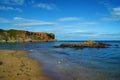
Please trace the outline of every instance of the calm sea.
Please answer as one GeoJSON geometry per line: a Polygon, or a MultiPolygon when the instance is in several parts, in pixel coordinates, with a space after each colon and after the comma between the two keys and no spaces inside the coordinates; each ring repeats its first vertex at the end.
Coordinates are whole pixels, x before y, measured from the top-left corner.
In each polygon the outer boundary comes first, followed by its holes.
{"type": "Polygon", "coordinates": [[[50,80],[120,80],[120,41],[103,41],[101,42],[107,43],[111,45],[109,48],[86,48],[82,49],[68,48],[55,48],[52,46],[58,45],[62,43],[82,43],[78,41],[71,41],[67,42],[61,41],[63,42],[42,42],[24,43],[0,43],[0,49],[19,50],[26,50],[30,53],[27,55],[36,59],[42,63],[42,66],[47,75],[52,79],[50,80]],[[114,46],[117,44],[119,46],[114,46]]]}

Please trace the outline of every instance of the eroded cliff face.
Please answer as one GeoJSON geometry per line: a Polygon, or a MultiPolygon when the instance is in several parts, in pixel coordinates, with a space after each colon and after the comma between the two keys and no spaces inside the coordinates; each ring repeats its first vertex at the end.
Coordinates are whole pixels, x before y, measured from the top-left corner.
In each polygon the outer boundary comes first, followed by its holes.
{"type": "Polygon", "coordinates": [[[32,32],[21,30],[12,30],[14,29],[8,30],[4,30],[0,29],[0,42],[21,42],[34,41],[54,41],[55,39],[55,35],[52,33],[37,32],[32,32]]]}

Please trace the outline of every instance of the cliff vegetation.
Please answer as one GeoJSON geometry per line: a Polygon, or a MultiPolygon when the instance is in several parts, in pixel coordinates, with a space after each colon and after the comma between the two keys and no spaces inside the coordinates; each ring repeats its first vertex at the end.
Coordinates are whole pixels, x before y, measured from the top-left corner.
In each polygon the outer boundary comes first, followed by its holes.
{"type": "Polygon", "coordinates": [[[6,30],[0,29],[0,42],[24,42],[31,41],[29,42],[36,41],[55,41],[54,38],[55,40],[55,35],[52,33],[38,32],[32,32],[21,30],[13,30],[15,29],[6,30]]]}

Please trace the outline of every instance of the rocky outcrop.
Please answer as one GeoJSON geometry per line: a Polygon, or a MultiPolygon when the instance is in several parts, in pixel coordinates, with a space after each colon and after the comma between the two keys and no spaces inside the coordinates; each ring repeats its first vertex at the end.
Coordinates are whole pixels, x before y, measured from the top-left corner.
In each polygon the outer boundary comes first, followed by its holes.
{"type": "Polygon", "coordinates": [[[58,46],[55,46],[55,48],[63,48],[67,47],[74,48],[106,48],[110,45],[103,43],[98,43],[94,41],[90,40],[88,41],[87,41],[81,44],[62,44],[58,46]]]}
{"type": "Polygon", "coordinates": [[[0,42],[23,42],[32,41],[30,42],[35,41],[55,41],[55,35],[52,33],[38,32],[32,32],[21,30],[16,30],[10,29],[12,30],[6,30],[0,29],[0,42]]]}

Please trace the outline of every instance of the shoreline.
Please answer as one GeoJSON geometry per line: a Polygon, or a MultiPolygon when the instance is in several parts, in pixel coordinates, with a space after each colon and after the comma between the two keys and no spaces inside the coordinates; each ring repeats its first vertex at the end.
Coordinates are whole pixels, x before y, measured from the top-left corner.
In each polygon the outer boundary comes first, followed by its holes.
{"type": "Polygon", "coordinates": [[[49,79],[45,74],[42,69],[40,63],[36,60],[27,56],[26,53],[27,55],[27,51],[13,50],[0,50],[0,80],[49,80],[49,79]]]}
{"type": "Polygon", "coordinates": [[[58,40],[32,40],[30,41],[0,41],[0,43],[21,43],[34,42],[58,42],[58,40]]]}

